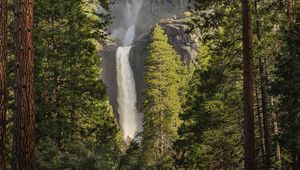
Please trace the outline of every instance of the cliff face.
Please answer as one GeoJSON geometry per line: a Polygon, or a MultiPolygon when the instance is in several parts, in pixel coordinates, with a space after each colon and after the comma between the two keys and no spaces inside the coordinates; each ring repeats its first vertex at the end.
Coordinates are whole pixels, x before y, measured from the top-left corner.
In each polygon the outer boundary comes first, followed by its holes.
{"type": "MultiPolygon", "coordinates": [[[[169,42],[178,53],[181,57],[181,60],[186,64],[193,62],[197,54],[197,50],[199,46],[197,40],[198,38],[193,34],[188,32],[188,23],[183,19],[165,19],[158,23],[165,31],[168,36],[169,42]]],[[[135,42],[132,47],[130,57],[130,61],[134,75],[135,80],[136,84],[137,98],[137,108],[140,110],[142,104],[143,98],[142,94],[145,87],[144,79],[145,67],[144,63],[146,58],[149,54],[148,47],[151,41],[152,28],[150,31],[142,36],[137,40],[135,42]]],[[[107,86],[107,91],[115,112],[116,114],[117,104],[117,90],[116,75],[115,54],[117,47],[113,45],[106,48],[106,50],[102,52],[103,60],[103,79],[107,86]]]]}
{"type": "MultiPolygon", "coordinates": [[[[109,28],[109,32],[111,32],[111,36],[118,45],[123,39],[128,27],[128,22],[131,18],[127,16],[129,10],[125,7],[132,5],[136,1],[142,2],[137,20],[136,29],[136,39],[140,39],[143,35],[148,33],[153,25],[163,19],[172,17],[174,15],[179,14],[187,8],[188,4],[188,0],[111,0],[112,4],[111,6],[111,10],[113,21],[112,25],[109,28]]],[[[130,9],[131,11],[134,9],[130,9]]]]}

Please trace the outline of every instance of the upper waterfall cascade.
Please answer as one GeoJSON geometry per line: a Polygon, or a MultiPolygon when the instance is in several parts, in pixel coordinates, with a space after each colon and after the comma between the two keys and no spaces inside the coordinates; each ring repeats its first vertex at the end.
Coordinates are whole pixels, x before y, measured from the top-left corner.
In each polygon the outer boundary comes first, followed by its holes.
{"type": "Polygon", "coordinates": [[[109,29],[111,36],[119,45],[123,45],[124,37],[127,32],[129,27],[135,25],[135,33],[134,38],[140,38],[145,34],[150,31],[151,27],[162,19],[172,17],[187,8],[188,2],[187,0],[127,0],[111,0],[112,4],[111,8],[112,12],[113,22],[109,29]]]}

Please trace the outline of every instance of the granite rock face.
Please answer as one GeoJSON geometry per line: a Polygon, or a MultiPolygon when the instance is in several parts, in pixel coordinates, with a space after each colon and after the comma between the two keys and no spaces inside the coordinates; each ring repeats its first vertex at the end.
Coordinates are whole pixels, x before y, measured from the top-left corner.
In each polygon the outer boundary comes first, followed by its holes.
{"type": "MultiPolygon", "coordinates": [[[[198,37],[194,34],[188,31],[189,26],[185,19],[178,19],[174,18],[172,19],[164,19],[158,23],[164,30],[168,38],[169,42],[181,57],[182,62],[187,65],[191,62],[194,62],[197,55],[197,51],[199,47],[198,41],[198,37]]],[[[134,74],[134,78],[136,83],[137,99],[137,106],[138,110],[141,110],[143,98],[143,91],[145,87],[144,77],[145,71],[145,67],[144,63],[149,53],[148,47],[151,42],[151,38],[153,26],[148,33],[142,36],[133,44],[130,55],[130,61],[132,69],[134,74]]],[[[116,44],[112,44],[112,45],[108,47],[102,52],[103,60],[102,64],[103,70],[103,79],[107,87],[107,91],[112,105],[115,113],[117,113],[117,93],[116,70],[115,54],[117,48],[116,44]]]]}
{"type": "Polygon", "coordinates": [[[117,44],[122,44],[123,39],[126,32],[128,28],[128,18],[126,17],[127,11],[128,13],[126,6],[133,3],[133,1],[141,1],[143,2],[141,6],[137,20],[135,36],[137,41],[139,39],[150,31],[154,24],[158,23],[162,19],[170,18],[175,15],[179,14],[187,9],[188,5],[188,0],[111,0],[112,3],[111,8],[113,21],[108,30],[111,34],[111,36],[117,44]]]}

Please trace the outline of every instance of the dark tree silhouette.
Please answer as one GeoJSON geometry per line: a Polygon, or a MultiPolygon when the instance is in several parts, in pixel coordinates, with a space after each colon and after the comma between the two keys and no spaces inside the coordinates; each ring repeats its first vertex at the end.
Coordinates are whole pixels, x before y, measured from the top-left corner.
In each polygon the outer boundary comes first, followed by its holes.
{"type": "Polygon", "coordinates": [[[253,84],[253,78],[254,80],[253,71],[253,51],[252,38],[251,12],[250,0],[242,0],[242,9],[243,31],[243,40],[244,72],[244,136],[245,134],[244,141],[244,148],[245,170],[252,170],[256,169],[255,152],[255,147],[254,126],[254,98],[253,91],[254,93],[253,84]]]}

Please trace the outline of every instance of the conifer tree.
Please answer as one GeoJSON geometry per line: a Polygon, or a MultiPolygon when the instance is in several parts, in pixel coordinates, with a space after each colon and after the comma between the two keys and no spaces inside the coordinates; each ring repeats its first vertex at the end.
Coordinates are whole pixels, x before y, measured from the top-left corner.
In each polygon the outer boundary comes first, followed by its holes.
{"type": "Polygon", "coordinates": [[[35,162],[34,137],[34,129],[35,125],[34,116],[34,91],[33,87],[34,77],[34,69],[33,46],[32,38],[33,28],[33,0],[16,0],[15,3],[15,48],[15,85],[14,89],[15,99],[14,130],[14,164],[13,168],[16,170],[27,169],[25,170],[30,170],[34,169],[35,162]]]}
{"type": "Polygon", "coordinates": [[[144,122],[143,143],[142,141],[143,152],[147,166],[161,168],[166,167],[171,164],[172,147],[172,143],[176,137],[176,131],[179,123],[178,116],[181,109],[180,97],[178,93],[180,86],[180,68],[181,70],[180,58],[176,52],[168,42],[168,38],[161,27],[157,25],[154,29],[152,36],[152,41],[149,47],[150,54],[146,60],[146,72],[145,79],[147,87],[145,90],[145,97],[143,111],[145,118],[144,122]]]}
{"type": "Polygon", "coordinates": [[[243,36],[243,51],[244,61],[243,59],[244,65],[244,96],[243,101],[244,99],[244,135],[245,133],[244,142],[244,148],[245,170],[252,170],[256,169],[255,152],[255,146],[254,123],[254,95],[253,84],[254,86],[253,78],[254,80],[253,71],[253,50],[252,33],[251,4],[249,0],[241,0],[242,4],[243,36]]]}

